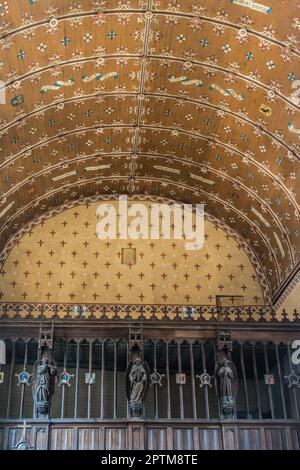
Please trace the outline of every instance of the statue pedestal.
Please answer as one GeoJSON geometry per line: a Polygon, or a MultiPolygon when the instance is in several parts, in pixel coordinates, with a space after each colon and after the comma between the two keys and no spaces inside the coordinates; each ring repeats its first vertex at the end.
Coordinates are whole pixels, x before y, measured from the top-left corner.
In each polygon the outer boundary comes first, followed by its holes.
{"type": "Polygon", "coordinates": [[[131,418],[133,419],[137,419],[139,420],[141,416],[143,409],[143,404],[141,403],[133,402],[135,403],[130,403],[129,407],[130,409],[131,418]]]}

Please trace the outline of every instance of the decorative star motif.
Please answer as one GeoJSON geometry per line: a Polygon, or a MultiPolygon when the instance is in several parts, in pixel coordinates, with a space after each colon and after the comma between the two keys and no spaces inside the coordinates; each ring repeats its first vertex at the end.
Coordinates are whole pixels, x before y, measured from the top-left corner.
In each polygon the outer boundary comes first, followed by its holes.
{"type": "Polygon", "coordinates": [[[157,370],[156,368],[155,368],[153,373],[150,376],[150,384],[153,385],[157,385],[162,386],[162,380],[165,375],[166,374],[160,374],[157,370]]]}
{"type": "Polygon", "coordinates": [[[284,377],[286,381],[288,388],[290,388],[290,389],[295,387],[300,388],[300,376],[293,370],[291,370],[289,375],[285,376],[284,377]]]}
{"type": "Polygon", "coordinates": [[[59,386],[63,386],[62,385],[70,387],[71,386],[70,381],[73,376],[74,378],[74,374],[69,374],[65,368],[58,378],[59,382],[59,386]]]}
{"type": "Polygon", "coordinates": [[[15,374],[16,378],[17,376],[18,384],[17,383],[18,387],[20,384],[25,384],[29,386],[29,383],[32,376],[32,374],[29,374],[24,368],[24,370],[19,373],[20,374],[15,374]]]}
{"type": "Polygon", "coordinates": [[[210,376],[207,372],[205,368],[203,372],[201,375],[196,375],[196,378],[198,378],[200,382],[200,388],[202,388],[204,386],[212,387],[211,381],[213,376],[210,376]]]}

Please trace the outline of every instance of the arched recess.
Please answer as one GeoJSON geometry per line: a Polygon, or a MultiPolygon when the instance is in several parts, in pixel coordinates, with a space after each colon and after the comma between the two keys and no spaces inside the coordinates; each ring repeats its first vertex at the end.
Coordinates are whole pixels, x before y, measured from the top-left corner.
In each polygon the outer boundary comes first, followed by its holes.
{"type": "MultiPolygon", "coordinates": [[[[158,245],[153,252],[149,249],[151,240],[139,240],[136,255],[146,260],[141,262],[135,275],[146,274],[145,291],[153,284],[146,272],[155,260],[151,273],[156,281],[162,275],[162,293],[153,292],[157,297],[149,295],[139,301],[133,288],[137,279],[131,281],[130,293],[123,293],[118,300],[106,295],[111,287],[121,289],[120,285],[114,284],[115,275],[122,271],[120,263],[120,251],[130,245],[130,240],[120,241],[109,241],[106,246],[105,241],[99,241],[102,248],[96,247],[95,227],[90,233],[81,234],[80,227],[85,225],[86,229],[97,220],[95,213],[98,203],[106,201],[116,201],[116,196],[108,194],[88,197],[72,201],[48,212],[23,227],[9,242],[1,255],[2,273],[1,289],[2,301],[9,302],[19,301],[34,302],[37,290],[43,283],[42,279],[49,275],[45,272],[39,274],[38,278],[30,279],[34,263],[38,265],[36,269],[52,271],[56,277],[54,265],[61,264],[56,274],[63,277],[57,280],[60,289],[69,288],[63,286],[71,272],[84,269],[80,267],[88,259],[86,270],[93,269],[82,281],[84,285],[83,291],[79,284],[74,292],[84,291],[87,287],[85,279],[90,279],[102,268],[97,269],[98,257],[101,252],[111,248],[108,265],[102,274],[103,281],[98,285],[99,295],[91,291],[89,295],[97,296],[97,299],[83,295],[83,299],[77,294],[77,302],[130,303],[129,299],[133,297],[132,303],[153,303],[204,304],[214,304],[216,300],[215,296],[239,296],[245,298],[245,302],[270,304],[271,300],[269,284],[259,260],[247,242],[232,229],[212,215],[206,214],[205,242],[203,249],[198,252],[186,252],[183,247],[184,240],[157,241],[158,245]],[[83,242],[86,252],[81,264],[76,257],[76,266],[73,257],[67,253],[71,242],[73,253],[80,251],[83,242]],[[174,265],[178,266],[182,259],[192,258],[183,265],[187,277],[180,287],[180,280],[182,276],[178,274],[174,265]],[[87,267],[92,260],[95,249],[98,254],[95,267],[87,267]],[[117,272],[110,273],[105,286],[104,281],[109,269],[113,269],[117,272]],[[71,233],[77,232],[79,242],[72,240],[71,233]],[[34,282],[40,284],[35,289],[29,285],[34,282]],[[172,297],[171,291],[176,283],[177,287],[172,297]],[[214,284],[203,289],[205,282],[214,284]],[[168,276],[172,277],[172,282],[164,281],[168,276]],[[163,262],[168,255],[170,259],[167,264],[163,262]],[[165,257],[160,260],[160,250],[165,257]],[[158,302],[158,298],[164,297],[166,293],[166,298],[158,302]],[[35,228],[40,232],[35,237],[35,228]],[[174,241],[178,245],[174,252],[174,241]],[[51,222],[47,230],[47,221],[51,222]],[[45,267],[40,268],[44,261],[45,267]],[[73,208],[79,208],[75,213],[73,208]],[[90,211],[87,219],[87,211],[90,211]],[[73,228],[71,226],[73,216],[73,228]],[[119,256],[115,256],[118,250],[119,256]],[[256,295],[253,291],[259,291],[256,295]],[[63,244],[62,248],[57,245],[63,244]],[[66,272],[62,275],[64,268],[66,272]],[[206,298],[208,291],[210,295],[206,298]],[[227,275],[229,280],[227,285],[227,275]]],[[[38,302],[58,301],[75,303],[71,300],[63,296],[73,294],[67,291],[56,298],[55,294],[57,287],[51,276],[46,284],[51,280],[52,288],[48,287],[48,292],[38,292],[38,302]],[[42,297],[49,294],[47,300],[42,297]]],[[[129,202],[143,201],[147,204],[154,203],[173,203],[170,199],[154,196],[137,195],[132,197],[129,202]]],[[[131,267],[127,271],[125,283],[131,277],[131,267]]]]}

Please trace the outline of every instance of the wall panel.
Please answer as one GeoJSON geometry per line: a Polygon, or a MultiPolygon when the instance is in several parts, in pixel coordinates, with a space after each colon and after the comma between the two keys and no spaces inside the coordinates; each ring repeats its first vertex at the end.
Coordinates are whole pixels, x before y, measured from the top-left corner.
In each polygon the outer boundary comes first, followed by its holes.
{"type": "Polygon", "coordinates": [[[96,450],[103,449],[103,428],[89,428],[83,429],[85,428],[80,428],[78,431],[78,450],[96,450]],[[101,444],[101,438],[102,440],[102,447],[101,444]]]}
{"type": "Polygon", "coordinates": [[[249,429],[245,428],[242,428],[238,430],[238,441],[239,449],[242,450],[260,450],[262,449],[261,440],[261,436],[260,429],[250,428],[249,429]]]}
{"type": "Polygon", "coordinates": [[[105,428],[105,445],[104,449],[107,450],[123,450],[127,448],[127,435],[126,428],[105,428]]]}
{"type": "Polygon", "coordinates": [[[163,450],[167,449],[167,429],[165,428],[157,428],[151,429],[151,428],[146,430],[146,443],[147,447],[145,447],[149,450],[163,450]]]}
{"type": "Polygon", "coordinates": [[[75,446],[74,445],[74,432],[73,428],[52,428],[51,433],[51,450],[74,450],[75,446]]]}
{"type": "Polygon", "coordinates": [[[222,442],[221,429],[217,428],[215,429],[211,429],[199,428],[199,432],[200,448],[202,450],[220,450],[224,447],[222,447],[222,442]]]}
{"type": "Polygon", "coordinates": [[[288,448],[287,437],[287,433],[285,429],[274,429],[266,428],[265,431],[267,447],[268,450],[287,450],[288,448]]]}
{"type": "Polygon", "coordinates": [[[194,450],[194,442],[193,429],[191,428],[189,429],[173,429],[173,446],[174,450],[194,450]]]}

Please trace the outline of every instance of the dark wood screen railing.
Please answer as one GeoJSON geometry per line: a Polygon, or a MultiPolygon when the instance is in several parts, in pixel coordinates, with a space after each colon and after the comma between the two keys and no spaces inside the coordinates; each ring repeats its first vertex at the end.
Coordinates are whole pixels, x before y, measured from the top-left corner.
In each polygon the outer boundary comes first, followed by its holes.
{"type": "MultiPolygon", "coordinates": [[[[56,340],[54,344],[54,359],[58,369],[58,378],[51,406],[51,419],[124,420],[128,418],[128,412],[125,387],[125,377],[128,360],[128,341],[123,338],[91,339],[87,338],[74,340],[56,340]],[[69,383],[63,383],[63,372],[70,375],[69,383]]],[[[150,367],[150,372],[158,374],[158,379],[151,385],[144,407],[144,418],[152,420],[220,420],[218,403],[213,380],[216,357],[215,344],[214,340],[178,340],[164,341],[145,338],[143,346],[143,355],[150,367]],[[177,383],[178,374],[184,374],[184,383],[177,383]]],[[[291,365],[291,350],[289,344],[269,342],[245,342],[233,342],[232,360],[236,364],[238,380],[238,392],[236,402],[236,419],[249,420],[299,420],[300,400],[300,383],[292,385],[290,379],[291,372],[300,377],[300,366],[291,365]]],[[[35,417],[30,380],[22,382],[22,373],[31,374],[38,352],[38,342],[34,339],[15,339],[6,339],[7,353],[7,363],[4,367],[4,373],[8,380],[0,386],[0,419],[29,419],[35,417]]]]}
{"type": "Polygon", "coordinates": [[[287,316],[279,321],[270,307],[240,307],[217,309],[213,307],[195,307],[196,312],[179,306],[151,306],[83,306],[44,304],[7,304],[5,316],[0,319],[0,339],[6,343],[6,364],[0,366],[4,379],[0,386],[0,449],[17,449],[25,447],[36,449],[192,449],[300,449],[300,365],[292,363],[293,341],[300,338],[300,323],[295,314],[293,323],[287,316]],[[57,377],[49,415],[46,419],[37,418],[32,393],[31,375],[39,352],[39,343],[42,331],[53,331],[51,347],[57,371],[57,377]],[[141,420],[137,423],[131,419],[126,394],[126,369],[131,357],[132,340],[137,331],[141,332],[140,340],[144,360],[148,363],[152,377],[141,420]],[[229,331],[232,344],[231,358],[236,368],[237,388],[234,415],[229,421],[222,416],[215,386],[216,360],[219,348],[220,330],[229,331]],[[250,313],[259,315],[260,320],[245,321],[250,313]],[[141,308],[138,319],[132,321],[131,314],[141,308]],[[127,314],[118,316],[123,308],[127,314]],[[69,307],[69,315],[63,315],[69,307]],[[11,316],[11,305],[15,312],[11,316]]]}

